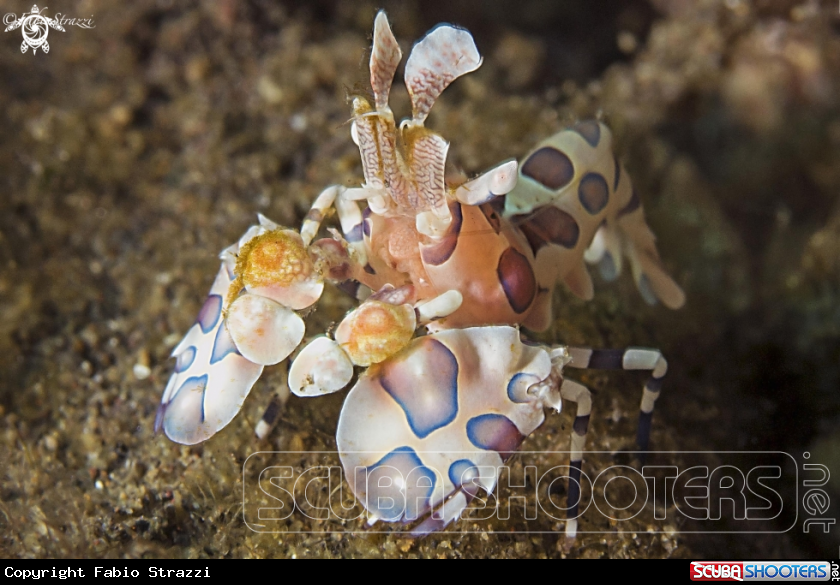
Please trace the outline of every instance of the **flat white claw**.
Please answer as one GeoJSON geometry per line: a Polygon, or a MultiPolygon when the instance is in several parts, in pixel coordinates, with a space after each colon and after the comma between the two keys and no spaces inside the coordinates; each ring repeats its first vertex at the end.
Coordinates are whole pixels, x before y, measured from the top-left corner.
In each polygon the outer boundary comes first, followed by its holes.
{"type": "Polygon", "coordinates": [[[480,176],[458,187],[455,192],[456,199],[462,203],[469,205],[479,205],[488,202],[494,198],[508,193],[516,186],[518,163],[514,159],[491,169],[480,176]]]}
{"type": "Polygon", "coordinates": [[[463,301],[463,295],[458,291],[453,289],[441,294],[425,303],[415,306],[418,316],[418,323],[423,324],[450,315],[459,309],[463,301]]]}
{"type": "MultiPolygon", "coordinates": [[[[233,270],[228,270],[229,266],[224,260],[208,294],[208,298],[199,315],[199,320],[204,319],[205,324],[209,323],[207,313],[214,313],[217,309],[221,315],[222,307],[231,282],[230,274],[233,270]]],[[[184,352],[187,348],[204,343],[207,332],[201,327],[194,325],[188,332],[178,345],[174,348],[170,356],[175,357],[184,352]]],[[[164,399],[168,398],[165,393],[164,399]]]]}
{"type": "Polygon", "coordinates": [[[254,384],[263,371],[263,367],[244,358],[237,349],[224,323],[223,313],[224,303],[231,281],[229,268],[223,263],[196,322],[171,354],[177,358],[176,366],[164,392],[156,419],[155,431],[163,430],[170,439],[180,444],[194,444],[207,440],[227,425],[238,412],[254,384]]]}
{"type": "MultiPolygon", "coordinates": [[[[191,445],[207,440],[228,424],[239,411],[250,390],[263,371],[263,366],[252,363],[240,355],[229,354],[220,362],[208,365],[205,360],[208,356],[199,348],[201,355],[196,357],[197,364],[194,369],[207,372],[200,376],[190,376],[187,372],[173,375],[165,392],[171,396],[160,405],[156,429],[163,429],[168,438],[177,443],[191,445]]],[[[210,341],[203,349],[212,350],[213,345],[211,337],[210,341]]]]}
{"type": "Polygon", "coordinates": [[[260,226],[268,229],[269,230],[273,230],[280,229],[281,226],[269,219],[261,213],[258,213],[258,219],[260,226]]]}
{"type": "Polygon", "coordinates": [[[261,225],[254,225],[249,227],[247,231],[239,238],[238,245],[239,249],[243,248],[250,240],[269,231],[261,225]]]}
{"type": "Polygon", "coordinates": [[[288,357],[300,343],[303,338],[305,326],[300,316],[282,305],[268,298],[245,293],[232,302],[227,314],[226,325],[238,350],[247,359],[259,365],[274,365],[288,357]]]}
{"type": "Polygon", "coordinates": [[[291,392],[298,396],[305,397],[320,396],[338,391],[348,385],[353,375],[353,366],[348,356],[335,341],[326,337],[318,337],[309,343],[294,360],[289,372],[288,381],[291,392]]]}

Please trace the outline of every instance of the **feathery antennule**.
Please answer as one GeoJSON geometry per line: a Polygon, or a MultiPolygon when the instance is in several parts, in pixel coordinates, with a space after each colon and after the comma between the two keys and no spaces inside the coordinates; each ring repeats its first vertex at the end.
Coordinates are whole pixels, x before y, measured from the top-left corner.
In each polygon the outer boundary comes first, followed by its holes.
{"type": "Polygon", "coordinates": [[[442,25],[433,30],[414,46],[406,62],[405,81],[411,98],[414,122],[422,125],[434,103],[446,87],[457,78],[478,68],[482,61],[472,36],[468,31],[448,25],[442,25]]]}
{"type": "Polygon", "coordinates": [[[354,103],[354,110],[355,118],[351,128],[351,135],[353,140],[359,148],[365,181],[365,185],[372,188],[385,189],[384,174],[377,136],[377,113],[369,109],[369,104],[361,98],[355,98],[354,103]]]}
{"type": "Polygon", "coordinates": [[[428,206],[436,215],[447,223],[450,218],[446,197],[445,176],[445,164],[449,143],[440,136],[421,129],[419,136],[412,136],[411,128],[406,128],[406,136],[411,145],[409,166],[411,175],[414,180],[415,189],[422,199],[422,207],[428,206]]]}
{"type": "Polygon", "coordinates": [[[370,61],[371,84],[375,99],[376,110],[383,110],[388,109],[389,94],[395,72],[402,57],[402,53],[392,32],[386,15],[384,11],[379,11],[375,19],[372,51],[370,61]]]}

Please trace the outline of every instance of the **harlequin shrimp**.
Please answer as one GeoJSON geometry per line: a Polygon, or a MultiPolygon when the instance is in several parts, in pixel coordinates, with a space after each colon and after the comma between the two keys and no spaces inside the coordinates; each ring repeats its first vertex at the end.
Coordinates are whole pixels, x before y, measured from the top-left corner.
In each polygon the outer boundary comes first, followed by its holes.
{"type": "MultiPolygon", "coordinates": [[[[413,47],[405,66],[405,82],[411,99],[412,117],[397,124],[388,103],[393,78],[403,55],[383,11],[375,19],[370,68],[373,103],[361,96],[354,98],[351,137],[360,150],[364,182],[358,187],[330,186],[316,198],[298,233],[263,218],[221,254],[222,266],[195,324],[172,353],[177,361],[158,412],[156,427],[177,443],[194,444],[208,439],[232,420],[265,366],[276,365],[294,354],[287,381],[296,396],[313,397],[345,389],[357,377],[340,413],[336,441],[350,487],[368,512],[369,521],[419,522],[412,532],[418,536],[444,528],[461,514],[480,489],[490,493],[496,485],[496,471],[543,422],[546,408],[560,411],[564,401],[577,404],[571,440],[568,537],[576,534],[581,465],[591,407],[590,390],[563,375],[565,368],[645,370],[652,373],[643,390],[637,441],[642,452],[647,449],[653,409],[668,365],[656,349],[599,350],[524,342],[519,327],[543,331],[551,323],[553,291],[559,282],[584,300],[593,297],[593,285],[585,263],[596,264],[606,280],[618,277],[626,260],[644,300],[678,309],[684,302],[683,292],[662,268],[638,195],[613,151],[610,130],[598,121],[584,121],[543,141],[519,163],[509,160],[460,185],[447,185],[444,178],[448,142],[424,126],[431,107],[450,82],[480,67],[481,59],[469,31],[440,24],[413,47]],[[297,351],[305,335],[302,313],[319,300],[327,280],[361,300],[331,333],[315,337],[297,351]],[[334,210],[342,230],[316,240],[322,223],[334,210]]],[[[266,414],[256,433],[267,434],[273,414],[266,414]]]]}

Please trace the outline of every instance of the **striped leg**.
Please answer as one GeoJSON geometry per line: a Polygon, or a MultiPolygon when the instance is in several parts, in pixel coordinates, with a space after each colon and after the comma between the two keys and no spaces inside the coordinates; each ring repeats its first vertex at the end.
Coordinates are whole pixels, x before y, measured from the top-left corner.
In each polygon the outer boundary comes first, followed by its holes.
{"type": "Polygon", "coordinates": [[[287,400],[291,393],[288,387],[288,382],[284,381],[277,389],[277,391],[272,397],[262,416],[256,425],[254,430],[256,437],[260,440],[265,440],[268,436],[278,421],[287,400]]]}
{"type": "Polygon", "coordinates": [[[280,400],[277,396],[274,396],[265,410],[260,420],[255,427],[255,435],[260,440],[264,440],[268,435],[276,423],[279,417],[282,404],[280,400]]]}
{"type": "Polygon", "coordinates": [[[302,223],[300,233],[305,246],[309,246],[319,231],[321,224],[325,218],[328,211],[334,204],[342,189],[340,186],[334,185],[327,188],[320,193],[313,203],[302,223]]]}
{"type": "MultiPolygon", "coordinates": [[[[357,203],[344,196],[347,190],[343,190],[339,195],[335,203],[343,235],[353,255],[353,261],[363,266],[367,264],[367,252],[365,247],[363,225],[364,218],[357,203]]],[[[360,301],[364,301],[372,292],[368,287],[353,279],[348,279],[339,284],[338,288],[360,301]]]]}
{"type": "MultiPolygon", "coordinates": [[[[363,266],[367,264],[367,252],[365,247],[363,225],[364,219],[357,202],[345,196],[347,190],[342,189],[339,193],[335,204],[343,235],[353,255],[353,261],[363,266]]],[[[364,301],[372,292],[368,287],[353,279],[349,279],[337,284],[338,288],[360,301],[364,301]]]]}
{"type": "Polygon", "coordinates": [[[337,288],[346,294],[361,302],[367,299],[371,295],[371,290],[366,286],[354,279],[348,279],[336,284],[337,288]]]}
{"type": "Polygon", "coordinates": [[[316,236],[329,209],[334,206],[338,215],[343,234],[350,247],[359,255],[358,260],[362,263],[366,263],[366,254],[363,242],[363,220],[361,211],[357,203],[346,196],[347,189],[337,185],[333,185],[321,192],[313,203],[302,224],[300,232],[305,245],[308,246],[316,236]]]}
{"type": "Polygon", "coordinates": [[[591,411],[591,393],[587,387],[575,381],[564,379],[560,389],[561,397],[565,400],[571,401],[577,404],[576,416],[571,434],[570,477],[567,500],[567,510],[566,536],[571,539],[575,538],[577,530],[577,519],[581,495],[580,486],[582,458],[591,411]]]}
{"type": "Polygon", "coordinates": [[[596,350],[585,348],[569,348],[571,359],[567,367],[587,369],[604,369],[643,370],[651,372],[651,377],[646,381],[641,402],[639,423],[637,434],[637,443],[640,449],[642,458],[648,449],[654,405],[659,395],[663,379],[667,371],[667,362],[659,350],[643,348],[614,349],[596,350]]]}
{"type": "MultiPolygon", "coordinates": [[[[305,245],[309,246],[316,236],[330,208],[334,206],[338,215],[344,237],[348,244],[355,254],[355,259],[363,264],[367,262],[363,239],[362,215],[357,204],[345,196],[346,189],[337,185],[333,185],[321,192],[313,203],[302,224],[300,233],[305,245]]],[[[351,279],[336,283],[337,287],[358,300],[364,300],[370,293],[369,289],[357,281],[351,279]]]]}

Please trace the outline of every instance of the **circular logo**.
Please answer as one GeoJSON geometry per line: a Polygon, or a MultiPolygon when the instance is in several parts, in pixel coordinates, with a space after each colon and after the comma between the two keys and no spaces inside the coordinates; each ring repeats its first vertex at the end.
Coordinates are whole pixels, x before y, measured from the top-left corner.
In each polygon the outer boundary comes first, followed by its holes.
{"type": "Polygon", "coordinates": [[[47,20],[44,16],[32,14],[26,17],[22,25],[22,33],[25,40],[28,45],[34,48],[40,47],[47,39],[49,29],[47,20]]]}

